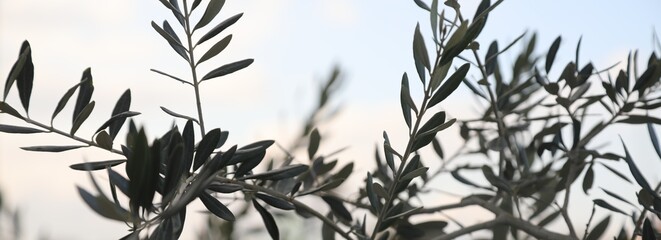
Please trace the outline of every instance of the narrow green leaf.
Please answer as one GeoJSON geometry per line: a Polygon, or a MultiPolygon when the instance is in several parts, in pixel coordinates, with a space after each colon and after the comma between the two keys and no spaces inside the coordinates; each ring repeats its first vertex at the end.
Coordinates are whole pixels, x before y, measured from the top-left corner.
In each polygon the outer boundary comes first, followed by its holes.
{"type": "Polygon", "coordinates": [[[294,205],[291,203],[285,200],[268,195],[260,193],[256,193],[255,196],[271,206],[284,210],[291,210],[295,209],[294,205]]]}
{"type": "Polygon", "coordinates": [[[166,19],[163,23],[163,29],[168,35],[172,37],[172,39],[178,43],[179,44],[173,44],[172,42],[168,41],[172,48],[181,56],[187,61],[189,61],[189,56],[187,55],[187,51],[183,46],[180,39],[179,38],[170,25],[166,19]]]}
{"type": "Polygon", "coordinates": [[[298,196],[302,196],[312,194],[317,192],[331,190],[338,187],[340,184],[344,182],[344,179],[333,179],[324,183],[319,186],[313,188],[306,191],[301,192],[298,196]]]}
{"type": "MultiPolygon", "coordinates": [[[[175,52],[176,52],[186,60],[189,61],[189,59],[186,53],[186,48],[182,45],[180,41],[175,38],[175,36],[170,35],[167,31],[162,28],[156,23],[153,20],[151,23],[152,28],[168,42],[175,52]]],[[[164,24],[168,22],[166,21],[165,20],[164,24]]]]}
{"type": "Polygon", "coordinates": [[[351,222],[352,218],[351,214],[346,208],[341,200],[331,195],[324,195],[326,196],[322,196],[322,198],[329,206],[334,215],[340,219],[345,221],[347,222],[351,222]]]}
{"type": "Polygon", "coordinates": [[[182,167],[182,171],[186,174],[188,174],[192,166],[194,152],[195,150],[195,135],[193,127],[193,120],[188,120],[182,132],[183,152],[182,160],[184,163],[182,167]]]}
{"type": "Polygon", "coordinates": [[[221,52],[227,47],[230,42],[232,38],[232,35],[230,34],[218,42],[209,49],[200,59],[196,64],[198,65],[203,62],[207,60],[212,58],[221,52]]]}
{"type": "Polygon", "coordinates": [[[207,33],[201,37],[198,41],[196,45],[199,45],[208,40],[214,37],[224,30],[229,27],[235,23],[242,17],[243,13],[239,13],[239,14],[233,16],[225,20],[217,25],[207,33]]]}
{"type": "Polygon", "coordinates": [[[10,133],[19,134],[25,134],[42,133],[47,132],[42,130],[33,128],[17,126],[10,125],[0,124],[0,132],[10,133]]]}
{"type": "Polygon", "coordinates": [[[608,170],[617,176],[626,181],[630,183],[631,183],[631,180],[626,177],[625,175],[621,173],[617,170],[602,163],[602,167],[603,166],[608,170]]]}
{"type": "Polygon", "coordinates": [[[485,68],[487,75],[489,75],[493,74],[496,68],[498,63],[497,59],[497,55],[499,51],[498,48],[498,43],[497,41],[493,41],[490,45],[488,49],[487,53],[485,57],[485,68]]]}
{"type": "Polygon", "coordinates": [[[452,66],[452,59],[448,62],[441,66],[437,66],[434,70],[432,74],[430,82],[432,91],[435,91],[441,84],[447,75],[451,66],[452,66]]]}
{"type": "Polygon", "coordinates": [[[98,214],[102,216],[113,220],[126,222],[130,221],[130,213],[124,209],[119,207],[102,195],[95,196],[80,187],[77,187],[79,193],[81,197],[88,206],[98,214]]]}
{"type": "Polygon", "coordinates": [[[95,105],[95,101],[92,101],[86,106],[82,110],[78,116],[75,119],[72,126],[70,133],[73,136],[75,133],[84,122],[89,116],[93,110],[95,105]]]}
{"type": "MultiPolygon", "coordinates": [[[[430,14],[430,20],[433,38],[437,43],[438,35],[439,16],[438,11],[438,0],[432,0],[431,8],[429,12],[430,14]]],[[[443,17],[441,17],[441,26],[443,26],[443,21],[444,21],[443,17]]]]}
{"type": "Polygon", "coordinates": [[[458,68],[456,72],[445,81],[438,91],[434,94],[429,102],[429,106],[427,107],[432,107],[442,101],[446,98],[453,92],[454,92],[461,83],[466,76],[468,71],[470,67],[470,63],[467,63],[458,68]]]}
{"type": "Polygon", "coordinates": [[[453,118],[444,123],[443,123],[436,127],[426,132],[421,133],[420,132],[419,137],[422,137],[434,134],[443,130],[451,126],[456,122],[456,118],[453,118]]]}
{"type": "Polygon", "coordinates": [[[650,137],[652,144],[656,152],[659,157],[660,160],[661,158],[661,147],[658,139],[656,135],[656,132],[652,123],[647,123],[647,127],[650,137]]]}
{"type": "Polygon", "coordinates": [[[7,97],[9,92],[13,84],[18,77],[23,71],[23,69],[28,59],[28,56],[31,55],[31,49],[28,41],[27,40],[22,43],[22,45],[19,53],[19,57],[13,65],[11,69],[7,79],[5,83],[4,95],[3,96],[3,102],[7,97]]]}
{"type": "Polygon", "coordinates": [[[630,215],[621,210],[613,206],[607,202],[601,199],[594,199],[593,202],[597,205],[603,208],[607,209],[611,211],[620,213],[624,215],[628,216],[630,215]]]}
{"type": "MultiPolygon", "coordinates": [[[[128,88],[120,97],[116,103],[113,109],[111,119],[115,116],[128,112],[129,112],[130,108],[131,100],[131,92],[128,88]]],[[[109,134],[113,140],[114,139],[123,125],[125,121],[126,117],[113,121],[109,126],[109,134]]]]}
{"type": "Polygon", "coordinates": [[[216,128],[208,132],[202,139],[198,144],[193,164],[193,171],[195,171],[205,163],[215,148],[220,138],[220,129],[216,128]]]}
{"type": "Polygon", "coordinates": [[[166,113],[174,117],[181,118],[195,122],[199,124],[198,120],[192,117],[187,116],[185,115],[179,114],[168,109],[162,106],[160,108],[166,113]]]}
{"type": "Polygon", "coordinates": [[[404,73],[402,79],[400,94],[400,103],[405,122],[410,130],[411,127],[411,111],[414,107],[415,109],[415,104],[412,99],[410,95],[408,80],[406,73],[404,73]]]}
{"type": "Polygon", "coordinates": [[[194,0],[194,3],[193,1],[191,12],[197,8],[201,2],[201,0],[194,0]]]}
{"type": "Polygon", "coordinates": [[[610,216],[608,216],[605,218],[596,225],[585,238],[587,240],[596,240],[601,239],[601,237],[607,228],[609,224],[610,220],[610,216]]]}
{"type": "Polygon", "coordinates": [[[91,72],[91,67],[84,70],[82,75],[79,87],[78,94],[72,117],[72,123],[76,123],[75,122],[77,118],[83,110],[85,108],[89,105],[92,96],[94,91],[93,78],[91,72]]]}
{"type": "Polygon", "coordinates": [[[654,196],[657,196],[656,192],[653,190],[633,161],[633,160],[630,155],[626,146],[621,138],[620,139],[621,141],[625,151],[625,160],[628,165],[629,169],[637,183],[646,191],[654,196]]]}
{"type": "Polygon", "coordinates": [[[207,7],[202,17],[199,22],[195,25],[194,30],[198,29],[205,26],[213,20],[220,11],[222,8],[225,2],[225,0],[211,0],[207,6],[207,7]]]}
{"type": "Polygon", "coordinates": [[[615,121],[619,123],[636,124],[646,124],[650,123],[657,124],[661,124],[661,119],[659,118],[647,115],[627,115],[626,118],[615,121]]]}
{"type": "Polygon", "coordinates": [[[584,175],[582,186],[583,190],[586,195],[588,194],[588,190],[592,188],[594,181],[594,172],[592,167],[593,165],[592,163],[584,175]]]}
{"type": "MultiPolygon", "coordinates": [[[[321,231],[322,239],[323,240],[335,240],[336,231],[328,224],[329,223],[323,222],[321,231]]],[[[333,216],[331,212],[329,212],[326,216],[328,219],[333,220],[333,216]]]]}
{"type": "Polygon", "coordinates": [[[245,176],[237,179],[242,180],[249,179],[270,180],[275,181],[295,177],[308,170],[310,168],[306,165],[300,164],[296,164],[292,165],[289,165],[281,168],[275,169],[262,173],[245,176]]]}
{"type": "Polygon", "coordinates": [[[88,162],[75,164],[68,166],[72,169],[75,170],[84,171],[88,171],[103,170],[107,168],[115,166],[123,163],[127,161],[125,159],[121,159],[119,160],[110,160],[104,161],[88,162]]]}
{"type": "Polygon", "coordinates": [[[316,128],[311,131],[309,139],[308,152],[309,159],[312,160],[314,157],[319,147],[320,143],[321,137],[317,129],[316,128]]]}
{"type": "Polygon", "coordinates": [[[52,115],[51,120],[51,126],[55,117],[61,112],[68,102],[70,98],[82,83],[86,82],[88,80],[83,80],[75,85],[69,89],[65,93],[59,101],[52,115]]]}
{"type": "Polygon", "coordinates": [[[280,239],[279,236],[279,231],[276,223],[272,215],[265,209],[254,199],[252,201],[254,207],[259,213],[262,218],[263,221],[268,232],[272,239],[276,240],[280,239]]]}
{"type": "Polygon", "coordinates": [[[159,0],[166,8],[170,9],[174,13],[176,17],[180,17],[179,16],[183,17],[182,13],[179,11],[178,7],[174,6],[170,1],[164,0],[159,0]]]}
{"type": "Polygon", "coordinates": [[[202,192],[199,196],[199,198],[208,210],[212,213],[220,218],[225,220],[228,221],[235,221],[235,217],[231,211],[223,204],[215,198],[209,194],[205,192],[202,192]]]}
{"type": "Polygon", "coordinates": [[[71,146],[40,146],[20,147],[20,148],[27,151],[46,152],[61,152],[75,149],[85,147],[89,147],[86,145],[73,145],[71,146]]]}
{"type": "Polygon", "coordinates": [[[439,140],[436,138],[435,137],[432,141],[432,145],[435,152],[439,157],[441,161],[442,160],[444,159],[444,152],[441,145],[439,140]]]}
{"type": "Polygon", "coordinates": [[[425,10],[430,11],[430,7],[425,3],[421,0],[414,0],[415,4],[419,7],[425,10]]]}
{"type": "Polygon", "coordinates": [[[6,113],[11,115],[15,117],[20,119],[24,119],[24,117],[19,114],[18,111],[17,111],[8,104],[0,101],[0,113],[6,113]]]}
{"type": "MultiPolygon", "coordinates": [[[[142,114],[138,112],[126,111],[127,112],[122,112],[117,114],[113,116],[105,122],[102,126],[97,129],[95,133],[97,133],[110,126],[111,127],[111,131],[113,130],[112,125],[117,125],[117,123],[121,123],[123,124],[123,123],[127,117],[130,117],[135,116],[140,114],[142,114]]],[[[118,128],[122,126],[120,124],[119,127],[115,126],[115,136],[119,130],[118,128]]]]}
{"type": "Polygon", "coordinates": [[[659,77],[657,76],[655,77],[656,73],[656,69],[657,65],[650,65],[643,73],[638,79],[634,85],[633,89],[631,90],[635,91],[639,91],[639,95],[642,95],[644,90],[653,84],[659,81],[659,77]]]}
{"type": "Polygon", "coordinates": [[[426,173],[429,168],[427,167],[421,167],[410,172],[401,177],[400,180],[404,181],[405,180],[409,180],[420,176],[426,173]]]}
{"type": "Polygon", "coordinates": [[[426,73],[425,69],[429,70],[431,69],[429,57],[425,44],[424,40],[420,31],[420,27],[418,22],[415,29],[413,43],[413,55],[416,68],[419,77],[424,84],[426,73]]]}
{"type": "Polygon", "coordinates": [[[657,239],[655,231],[649,219],[647,218],[645,218],[645,219],[642,231],[642,240],[655,240],[657,239]]]}
{"type": "Polygon", "coordinates": [[[354,165],[353,162],[350,162],[337,172],[332,177],[333,180],[338,179],[348,179],[352,172],[353,174],[353,169],[354,165]]]}
{"type": "Polygon", "coordinates": [[[373,211],[377,213],[381,211],[382,205],[373,187],[373,179],[371,173],[367,172],[366,186],[366,190],[368,198],[369,201],[373,211]]]}
{"type": "Polygon", "coordinates": [[[421,209],[423,209],[423,207],[415,207],[417,208],[413,208],[391,216],[389,216],[385,219],[386,221],[389,220],[395,219],[406,216],[410,215],[420,210],[421,209]]]}
{"type": "Polygon", "coordinates": [[[211,191],[222,193],[232,193],[243,189],[242,185],[226,183],[218,184],[213,184],[209,185],[207,189],[211,191]]]}
{"type": "Polygon", "coordinates": [[[246,59],[227,64],[219,67],[206,74],[200,81],[200,82],[208,80],[214,78],[224,76],[230,74],[247,67],[251,65],[254,61],[253,59],[246,59]]]}
{"type": "Polygon", "coordinates": [[[550,47],[546,57],[545,68],[546,72],[549,73],[554,61],[561,42],[561,36],[558,36],[554,41],[550,47]]]}
{"type": "Polygon", "coordinates": [[[192,86],[193,86],[193,84],[187,81],[172,75],[166,73],[155,69],[151,69],[149,70],[159,74],[169,77],[180,82],[184,84],[188,84],[192,86]]]}
{"type": "Polygon", "coordinates": [[[603,188],[601,188],[606,194],[612,197],[617,199],[630,205],[635,207],[637,206],[633,204],[627,200],[613,192],[610,191],[603,188]]]}
{"type": "MultiPolygon", "coordinates": [[[[30,45],[28,41],[24,41],[21,47],[21,53],[26,52],[25,60],[23,64],[15,64],[15,66],[22,65],[20,69],[15,69],[19,71],[16,76],[16,80],[19,96],[22,104],[27,114],[29,107],[30,99],[32,91],[34,78],[34,66],[32,62],[31,51],[30,45]]],[[[9,77],[13,77],[13,75],[11,72],[9,77]]],[[[18,61],[21,61],[20,56],[18,61]]]]}
{"type": "Polygon", "coordinates": [[[447,42],[445,50],[438,65],[442,66],[450,62],[454,58],[460,54],[468,45],[472,39],[467,42],[467,35],[469,27],[468,28],[468,20],[461,22],[461,24],[447,42]]]}

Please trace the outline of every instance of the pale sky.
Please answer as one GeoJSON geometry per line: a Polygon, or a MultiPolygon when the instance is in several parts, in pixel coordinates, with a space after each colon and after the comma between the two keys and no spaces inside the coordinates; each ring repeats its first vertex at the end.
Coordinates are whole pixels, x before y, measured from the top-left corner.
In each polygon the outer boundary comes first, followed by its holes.
{"type": "MultiPolygon", "coordinates": [[[[372,168],[374,145],[381,141],[381,132],[387,129],[395,145],[402,145],[405,134],[398,104],[400,80],[403,71],[415,76],[411,50],[413,31],[417,22],[421,24],[425,36],[429,36],[428,15],[411,1],[393,0],[300,0],[254,1],[228,1],[220,15],[223,19],[241,12],[245,13],[239,22],[221,34],[233,34],[232,42],[221,56],[202,65],[202,72],[226,63],[247,58],[256,59],[250,67],[234,74],[207,82],[202,91],[207,128],[218,127],[230,131],[229,143],[240,145],[267,138],[285,142],[298,132],[298,126],[316,100],[315,93],[321,79],[325,78],[335,63],[342,67],[346,82],[336,103],[344,107],[333,123],[319,129],[329,139],[320,150],[329,152],[348,145],[350,149],[339,156],[342,161],[357,161],[356,176],[372,168]]],[[[84,68],[91,67],[94,78],[96,110],[78,133],[86,136],[108,118],[116,100],[126,88],[131,88],[133,95],[132,110],[144,113],[135,119],[147,125],[147,131],[153,136],[165,132],[174,120],[158,108],[163,106],[181,113],[196,115],[192,89],[149,71],[152,67],[182,77],[188,77],[187,65],[151,27],[150,22],[175,21],[168,10],[157,1],[140,1],[122,0],[95,2],[80,0],[0,0],[0,79],[4,79],[16,58],[22,41],[27,39],[31,42],[35,73],[35,84],[31,104],[31,117],[47,122],[57,101],[68,88],[78,82],[84,68]]],[[[625,59],[630,50],[639,49],[644,60],[652,50],[652,32],[661,30],[660,1],[650,0],[633,1],[507,0],[489,16],[489,21],[479,40],[485,47],[496,38],[502,47],[525,31],[538,33],[537,53],[543,54],[559,34],[564,38],[555,63],[565,63],[573,58],[577,40],[582,36],[581,59],[591,59],[598,70],[625,59]]],[[[90,186],[86,174],[68,169],[68,165],[86,160],[105,160],[114,156],[96,151],[82,150],[56,154],[47,154],[21,151],[19,146],[72,143],[67,139],[49,135],[31,135],[23,136],[0,134],[0,189],[9,203],[21,209],[27,239],[34,239],[42,233],[56,239],[88,239],[91,234],[99,235],[101,239],[115,239],[124,235],[126,228],[123,224],[110,222],[91,212],[78,197],[75,185],[90,186]]],[[[643,127],[627,127],[607,132],[604,143],[620,134],[628,144],[631,152],[640,153],[641,169],[658,167],[659,162],[644,158],[652,148],[643,127]]],[[[462,87],[440,107],[456,117],[469,117],[476,105],[466,89],[462,87]]],[[[447,149],[457,146],[456,129],[452,128],[440,134],[447,149]]],[[[71,109],[69,105],[55,122],[56,126],[69,127],[71,109]]],[[[479,1],[460,1],[465,15],[472,16],[479,1]]],[[[186,228],[183,239],[190,239],[201,227],[186,228]]],[[[0,114],[1,124],[21,124],[10,117],[0,114]]],[[[661,178],[651,170],[645,172],[649,181],[658,182],[661,178]]],[[[458,186],[452,178],[441,178],[443,186],[458,186]]],[[[191,213],[188,224],[198,221],[203,214],[191,213]]],[[[16,107],[20,106],[14,91],[8,101],[16,107]]],[[[597,173],[597,182],[610,180],[610,175],[597,173]]],[[[589,208],[592,204],[578,202],[574,209],[589,208]]],[[[506,55],[500,63],[513,63],[514,57],[506,55]]],[[[617,143],[612,143],[617,150],[621,150],[617,143]]]]}

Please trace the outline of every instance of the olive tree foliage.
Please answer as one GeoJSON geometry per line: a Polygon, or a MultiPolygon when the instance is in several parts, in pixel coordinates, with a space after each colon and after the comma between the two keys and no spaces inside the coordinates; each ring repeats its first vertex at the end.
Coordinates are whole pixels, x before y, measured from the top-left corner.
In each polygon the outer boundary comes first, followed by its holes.
{"type": "MultiPolygon", "coordinates": [[[[412,51],[416,72],[401,75],[400,107],[409,134],[405,145],[392,145],[387,132],[375,152],[375,169],[368,172],[354,171],[352,162],[341,166],[332,155],[318,152],[322,137],[316,127],[319,115],[339,83],[337,70],[323,85],[316,110],[307,121],[300,138],[291,149],[304,148],[307,156],[295,158],[287,153],[283,159],[264,160],[274,140],[263,140],[239,146],[226,144],[228,132],[205,124],[199,90],[205,81],[217,79],[250,66],[253,60],[249,58],[221,65],[209,72],[199,72],[198,66],[222,53],[233,39],[225,30],[241,19],[242,13],[218,20],[225,0],[195,1],[160,0],[173,21],[151,22],[153,28],[191,68],[189,77],[173,76],[166,71],[151,69],[155,73],[184,84],[195,93],[197,116],[186,116],[162,106],[164,113],[186,121],[150,141],[141,126],[129,119],[141,113],[132,110],[130,89],[120,96],[108,119],[93,132],[81,133],[77,131],[95,109],[93,76],[90,69],[84,70],[81,79],[68,90],[58,102],[49,122],[29,117],[34,71],[29,43],[25,40],[5,83],[0,112],[25,121],[25,126],[0,124],[0,131],[13,134],[56,134],[78,141],[78,145],[26,146],[25,151],[58,152],[90,147],[104,149],[117,155],[116,159],[85,162],[69,166],[80,171],[105,171],[108,183],[101,183],[91,175],[92,189],[77,188],[83,202],[101,216],[128,224],[128,233],[123,239],[177,239],[183,230],[188,205],[198,200],[217,218],[230,223],[251,210],[262,216],[264,230],[274,239],[280,239],[279,226],[272,214],[287,211],[323,222],[320,231],[323,239],[449,239],[472,234],[497,239],[597,239],[614,237],[618,239],[655,239],[659,233],[650,224],[661,217],[661,183],[649,183],[637,167],[636,154],[628,151],[623,141],[621,151],[596,147],[592,141],[606,129],[619,124],[631,124],[648,128],[650,139],[660,159],[661,152],[654,128],[661,120],[651,112],[661,106],[661,59],[653,53],[646,61],[638,62],[638,52],[629,55],[624,68],[618,71],[615,67],[599,68],[579,57],[580,40],[575,50],[576,59],[560,66],[554,61],[556,54],[565,52],[559,36],[544,55],[535,54],[536,36],[524,34],[503,47],[496,41],[488,44],[475,41],[487,23],[489,15],[502,1],[483,0],[474,14],[469,17],[456,0],[412,1],[429,14],[429,26],[418,24],[413,30],[412,51]],[[468,87],[482,106],[480,117],[475,119],[454,119],[436,108],[461,85],[468,87]],[[428,183],[442,175],[449,175],[474,191],[457,202],[446,205],[419,201],[427,192],[444,189],[428,183]],[[569,210],[573,186],[579,184],[593,202],[592,215],[587,223],[575,223],[569,210]],[[479,207],[492,214],[469,226],[460,220],[429,220],[423,216],[469,207],[479,207]],[[607,188],[593,189],[597,169],[631,184],[637,193],[616,192],[607,188]],[[465,143],[451,156],[446,154],[436,134],[456,124],[465,143]],[[596,211],[627,215],[632,219],[632,230],[621,226],[619,236],[606,236],[611,218],[592,219],[596,211]],[[352,199],[333,191],[353,174],[363,180],[352,199]],[[74,105],[70,126],[54,126],[53,121],[71,100],[74,105]],[[524,45],[524,50],[517,54],[513,65],[499,61],[499,56],[516,45],[524,45]],[[234,212],[220,199],[233,199],[244,207],[240,213],[234,212]],[[471,154],[483,157],[485,161],[462,163],[459,157],[471,154]],[[316,198],[326,203],[326,208],[311,206],[301,200],[316,198]],[[21,103],[5,102],[14,85],[21,103]],[[625,161],[629,171],[610,167],[612,161],[625,161]],[[566,227],[561,231],[550,230],[546,225],[555,221],[566,227]],[[487,181],[465,177],[467,172],[479,172],[487,181]],[[602,190],[609,198],[593,199],[589,193],[602,190]],[[430,147],[437,154],[423,157],[419,151],[430,147]],[[411,84],[420,84],[422,93],[411,94],[411,84]],[[548,74],[554,68],[564,68],[558,77],[548,74]],[[431,28],[431,36],[424,36],[420,28],[431,28]],[[196,48],[201,45],[211,46],[205,53],[196,48]],[[122,127],[128,128],[125,136],[117,137],[122,127]],[[585,231],[577,231],[580,225],[585,225],[585,231]]],[[[230,236],[232,224],[219,233],[230,236]]]]}

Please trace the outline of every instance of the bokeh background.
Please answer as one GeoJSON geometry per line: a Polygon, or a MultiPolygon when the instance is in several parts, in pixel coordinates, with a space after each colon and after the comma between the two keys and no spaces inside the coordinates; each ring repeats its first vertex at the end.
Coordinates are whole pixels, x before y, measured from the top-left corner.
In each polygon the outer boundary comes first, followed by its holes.
{"type": "MultiPolygon", "coordinates": [[[[351,147],[338,155],[340,162],[356,161],[358,176],[372,168],[374,145],[381,141],[381,132],[387,129],[395,146],[403,146],[406,133],[398,104],[400,80],[403,72],[415,73],[411,50],[413,31],[419,21],[424,33],[429,37],[428,14],[409,0],[318,0],[306,1],[298,0],[254,1],[228,1],[221,12],[222,19],[244,11],[242,20],[220,35],[234,34],[229,47],[217,58],[200,65],[203,72],[226,63],[246,58],[254,58],[256,62],[247,69],[206,83],[202,90],[206,125],[230,131],[229,143],[239,145],[262,139],[274,139],[286,146],[299,132],[303,120],[316,103],[316,91],[335,65],[341,68],[345,82],[333,105],[342,107],[340,114],[319,128],[325,140],[320,151],[329,152],[347,146],[351,147]]],[[[175,21],[168,10],[157,1],[0,0],[0,76],[6,76],[17,56],[22,40],[30,40],[35,68],[35,83],[30,116],[46,123],[64,91],[79,81],[83,70],[91,66],[96,90],[93,97],[97,102],[95,112],[79,131],[79,135],[87,136],[109,117],[116,100],[126,88],[131,88],[133,99],[132,109],[143,113],[135,120],[145,124],[149,134],[155,136],[166,131],[174,120],[158,108],[162,106],[195,117],[194,98],[191,88],[149,71],[153,67],[181,77],[188,77],[187,65],[151,27],[150,22],[175,21]]],[[[543,54],[557,36],[562,34],[563,40],[556,63],[563,64],[573,59],[576,44],[582,35],[581,59],[591,60],[598,70],[621,61],[625,64],[628,51],[638,49],[645,60],[655,47],[652,39],[654,28],[659,32],[661,2],[656,0],[625,1],[507,0],[491,14],[486,28],[478,39],[485,47],[494,39],[504,46],[524,32],[537,32],[537,53],[543,54]]],[[[50,239],[117,239],[125,234],[126,225],[103,219],[84,206],[76,191],[75,185],[89,187],[89,178],[85,173],[69,170],[68,165],[86,160],[103,160],[116,157],[99,151],[83,150],[52,154],[20,151],[19,146],[73,143],[68,139],[50,135],[16,135],[0,134],[0,189],[6,202],[20,210],[26,240],[46,236],[50,239]]],[[[651,146],[644,127],[623,127],[607,132],[602,138],[604,143],[622,135],[650,181],[657,182],[661,177],[656,170],[661,163],[650,157],[651,146]]],[[[473,116],[476,103],[467,88],[461,87],[441,107],[458,119],[473,116]]],[[[203,227],[204,213],[191,210],[183,239],[192,239],[203,227]]],[[[450,128],[439,135],[448,152],[459,145],[458,129],[450,128]]],[[[452,178],[438,178],[437,187],[460,194],[468,193],[470,189],[461,188],[452,178]]],[[[629,192],[631,186],[611,181],[611,175],[597,171],[597,185],[607,185],[629,192]]],[[[572,205],[580,222],[588,217],[591,203],[578,201],[572,205]]],[[[68,106],[55,122],[55,126],[69,127],[72,106],[68,106]]],[[[467,16],[472,16],[479,1],[460,1],[467,16]]],[[[0,115],[1,124],[21,124],[8,116],[0,115]]],[[[439,195],[432,203],[457,200],[450,196],[439,195]]],[[[513,64],[514,56],[505,54],[500,64],[513,64]]],[[[18,103],[17,93],[12,92],[8,101],[18,103]]],[[[517,45],[511,51],[519,51],[523,45],[517,45]]],[[[626,167],[624,163],[614,163],[615,167],[626,167]]],[[[615,224],[627,221],[621,217],[615,224]]],[[[620,150],[620,145],[610,145],[620,150]]]]}

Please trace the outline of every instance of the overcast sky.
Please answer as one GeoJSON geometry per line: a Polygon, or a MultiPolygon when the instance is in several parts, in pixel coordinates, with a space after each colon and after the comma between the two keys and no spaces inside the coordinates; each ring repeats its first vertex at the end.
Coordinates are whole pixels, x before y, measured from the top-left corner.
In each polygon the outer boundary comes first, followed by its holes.
{"type": "MultiPolygon", "coordinates": [[[[353,147],[339,156],[342,161],[357,161],[360,175],[371,168],[374,144],[381,141],[381,131],[387,130],[396,144],[402,145],[406,135],[398,104],[400,80],[403,72],[414,75],[411,47],[414,26],[419,22],[428,37],[428,15],[411,1],[393,0],[300,0],[254,1],[228,1],[220,15],[225,18],[241,12],[245,13],[239,22],[222,34],[233,34],[231,45],[218,57],[200,66],[203,73],[225,63],[252,57],[256,61],[246,70],[207,82],[202,90],[207,128],[218,127],[230,131],[230,143],[240,145],[266,138],[287,142],[298,129],[301,121],[315,102],[315,93],[319,84],[336,64],[342,68],[346,83],[335,104],[343,106],[341,114],[330,124],[319,130],[330,139],[320,149],[329,152],[348,145],[353,147]]],[[[30,40],[35,68],[35,84],[32,100],[31,117],[47,122],[53,108],[66,89],[78,82],[84,69],[91,66],[96,88],[93,98],[97,100],[96,112],[78,133],[88,134],[109,117],[113,105],[124,90],[131,87],[133,95],[132,109],[144,113],[135,119],[146,124],[147,131],[153,136],[163,133],[174,121],[161,111],[159,105],[195,117],[194,99],[191,88],[148,71],[152,67],[183,77],[188,76],[187,65],[149,25],[152,20],[159,23],[166,19],[176,25],[170,13],[157,1],[116,0],[112,1],[56,0],[0,0],[0,76],[6,76],[17,56],[22,40],[30,40]]],[[[488,25],[478,39],[485,47],[496,38],[502,47],[525,31],[538,33],[537,53],[543,54],[559,34],[563,40],[556,62],[565,63],[573,57],[577,40],[582,36],[581,59],[591,59],[598,70],[624,60],[630,50],[639,49],[645,59],[653,49],[652,38],[653,28],[659,31],[661,2],[652,0],[631,1],[507,0],[490,15],[488,25]]],[[[119,238],[127,228],[123,225],[106,221],[83,206],[75,190],[75,185],[90,186],[86,174],[69,170],[68,165],[86,160],[104,160],[115,156],[95,151],[73,151],[60,154],[44,154],[20,151],[19,146],[72,143],[57,136],[20,136],[0,134],[0,189],[11,204],[21,208],[28,240],[44,233],[56,239],[88,239],[92,233],[111,239],[119,238]]],[[[467,90],[462,87],[440,107],[455,117],[468,117],[475,105],[467,90]]],[[[622,128],[608,133],[631,142],[633,152],[651,149],[643,128],[622,128]]],[[[458,146],[455,128],[441,134],[448,149],[458,146]]],[[[69,127],[71,106],[55,122],[55,126],[69,127]]],[[[466,15],[472,16],[478,1],[460,1],[466,15]]],[[[7,116],[0,115],[1,124],[20,124],[7,116]]],[[[200,227],[188,227],[184,235],[190,238],[200,227]]],[[[12,92],[9,102],[18,107],[17,94],[12,92]]],[[[655,182],[661,179],[650,170],[646,175],[655,182]]],[[[500,61],[512,64],[514,57],[505,55],[500,61]]],[[[204,215],[193,212],[193,218],[204,215]]]]}

